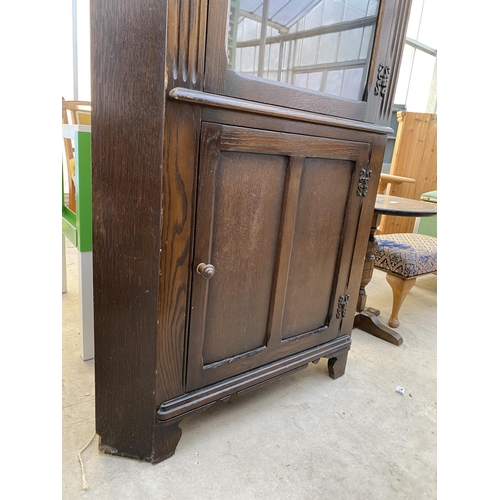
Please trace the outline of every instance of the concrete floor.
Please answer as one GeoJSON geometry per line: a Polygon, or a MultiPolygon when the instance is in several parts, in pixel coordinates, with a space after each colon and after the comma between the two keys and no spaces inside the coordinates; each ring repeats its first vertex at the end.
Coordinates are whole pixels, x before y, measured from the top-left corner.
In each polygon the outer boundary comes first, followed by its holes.
{"type": "MultiPolygon", "coordinates": [[[[67,500],[84,498],[91,499],[258,500],[290,500],[316,497],[355,500],[429,500],[437,497],[437,394],[436,389],[437,275],[430,275],[419,279],[407,298],[400,315],[401,325],[398,329],[405,343],[398,347],[355,329],[345,375],[334,381],[328,377],[326,360],[260,389],[232,399],[230,403],[220,403],[181,422],[183,434],[174,456],[157,465],[104,455],[99,452],[97,435],[82,455],[88,490],[82,489],[82,473],[78,454],[94,435],[94,361],[82,362],[79,353],[79,321],[77,251],[69,242],[67,248],[68,292],[62,296],[63,323],[62,456],[62,499],[67,500]],[[405,388],[404,396],[395,391],[398,385],[405,388]]],[[[382,321],[388,319],[391,303],[391,291],[383,273],[376,271],[368,289],[368,305],[380,309],[382,321]]]]}

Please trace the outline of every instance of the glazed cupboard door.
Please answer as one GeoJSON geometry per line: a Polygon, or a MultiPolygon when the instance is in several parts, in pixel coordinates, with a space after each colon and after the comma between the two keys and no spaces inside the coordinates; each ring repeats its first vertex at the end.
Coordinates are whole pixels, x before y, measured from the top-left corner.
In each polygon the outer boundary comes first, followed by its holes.
{"type": "Polygon", "coordinates": [[[389,123],[405,33],[405,25],[411,2],[407,0],[210,0],[208,8],[206,57],[207,62],[204,83],[205,92],[279,106],[288,107],[292,101],[295,109],[374,123],[389,123]]]}
{"type": "Polygon", "coordinates": [[[370,150],[370,144],[208,123],[203,123],[201,134],[188,354],[187,391],[197,389],[336,338],[339,334],[349,297],[346,293],[357,229],[365,193],[364,189],[370,150]]]}

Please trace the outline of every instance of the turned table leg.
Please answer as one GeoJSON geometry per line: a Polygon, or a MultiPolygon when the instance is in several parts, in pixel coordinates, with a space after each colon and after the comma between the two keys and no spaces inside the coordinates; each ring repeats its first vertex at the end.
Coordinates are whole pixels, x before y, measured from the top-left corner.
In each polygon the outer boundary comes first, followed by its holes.
{"type": "Polygon", "coordinates": [[[374,213],[370,234],[359,293],[357,304],[357,314],[354,321],[354,328],[357,328],[388,342],[398,346],[402,344],[403,340],[400,334],[383,324],[378,318],[380,311],[373,308],[366,308],[366,299],[367,301],[366,287],[372,279],[374,267],[374,256],[377,249],[377,243],[375,239],[375,233],[380,221],[380,216],[374,213]]]}

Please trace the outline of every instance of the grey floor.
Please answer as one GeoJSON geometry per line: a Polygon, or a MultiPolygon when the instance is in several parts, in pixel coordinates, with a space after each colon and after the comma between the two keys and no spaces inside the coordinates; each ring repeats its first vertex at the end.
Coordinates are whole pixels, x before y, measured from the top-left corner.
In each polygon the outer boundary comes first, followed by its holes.
{"type": "MultiPolygon", "coordinates": [[[[335,381],[328,378],[325,360],[261,389],[233,399],[230,403],[220,403],[181,422],[183,434],[174,456],[156,465],[100,454],[96,436],[81,456],[89,489],[83,490],[82,471],[78,455],[94,434],[94,361],[82,362],[79,353],[79,317],[77,251],[69,242],[67,248],[68,292],[62,295],[63,329],[62,374],[62,496],[64,500],[81,499],[193,499],[290,500],[308,498],[387,500],[429,500],[437,497],[437,380],[436,358],[437,334],[437,275],[419,278],[407,299],[400,315],[401,325],[398,329],[405,343],[399,348],[358,330],[353,330],[352,343],[345,375],[335,381]],[[398,385],[405,388],[404,396],[395,391],[398,385]]],[[[369,305],[379,309],[383,320],[388,320],[392,294],[383,274],[376,271],[368,289],[369,305]]]]}

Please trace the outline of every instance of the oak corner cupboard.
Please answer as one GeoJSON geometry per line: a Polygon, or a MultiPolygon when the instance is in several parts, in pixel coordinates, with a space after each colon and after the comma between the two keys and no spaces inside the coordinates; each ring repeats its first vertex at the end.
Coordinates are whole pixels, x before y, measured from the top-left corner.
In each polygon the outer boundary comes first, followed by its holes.
{"type": "Polygon", "coordinates": [[[411,1],[398,0],[91,0],[92,125],[96,423],[101,449],[107,453],[157,463],[173,455],[181,434],[181,419],[216,402],[257,387],[327,357],[330,377],[343,376],[351,343],[351,332],[386,141],[411,1]]]}

